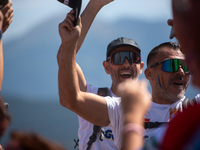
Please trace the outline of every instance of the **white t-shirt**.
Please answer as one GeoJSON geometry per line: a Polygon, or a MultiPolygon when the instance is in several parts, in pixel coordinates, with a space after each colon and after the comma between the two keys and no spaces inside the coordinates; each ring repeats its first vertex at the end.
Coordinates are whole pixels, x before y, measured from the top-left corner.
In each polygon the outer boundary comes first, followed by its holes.
{"type": "MultiPolygon", "coordinates": [[[[105,99],[107,103],[108,110],[110,121],[110,125],[113,131],[114,137],[115,137],[115,141],[114,141],[118,149],[121,149],[123,122],[123,113],[121,105],[120,98],[105,97],[105,99]]],[[[167,105],[165,104],[160,104],[154,103],[152,102],[151,106],[147,112],[147,113],[145,116],[145,121],[150,122],[169,122],[172,118],[178,111],[182,111],[182,102],[185,97],[172,104],[167,105]]],[[[145,132],[145,136],[144,134],[145,141],[148,141],[153,135],[161,133],[162,127],[157,127],[159,128],[146,129],[145,132]]],[[[200,101],[200,94],[195,97],[198,104],[200,101]]]]}
{"type": "MultiPolygon", "coordinates": [[[[115,144],[114,143],[114,139],[113,132],[111,128],[112,127],[103,127],[105,132],[104,136],[103,141],[101,141],[99,140],[100,136],[100,133],[97,134],[97,138],[96,140],[91,146],[90,150],[117,150],[117,148],[115,144]]],[[[88,141],[89,141],[89,137],[92,135],[93,131],[93,124],[89,122],[82,118],[83,117],[78,116],[79,124],[78,136],[79,138],[79,150],[86,150],[88,141]]],[[[92,93],[97,94],[98,90],[98,87],[93,87],[88,84],[87,85],[87,92],[88,92],[92,93]]],[[[111,91],[109,88],[110,92],[110,95],[114,97],[116,97],[111,91]]]]}
{"type": "MultiPolygon", "coordinates": [[[[146,142],[145,143],[144,148],[141,149],[144,150],[142,149],[146,150],[158,150],[160,149],[159,144],[160,146],[162,142],[165,135],[165,133],[168,127],[168,124],[164,124],[166,125],[162,125],[160,128],[159,132],[155,132],[157,133],[151,137],[154,137],[152,138],[146,142]]],[[[196,97],[195,95],[195,99],[198,105],[200,102],[200,95],[199,93],[196,97]]]]}

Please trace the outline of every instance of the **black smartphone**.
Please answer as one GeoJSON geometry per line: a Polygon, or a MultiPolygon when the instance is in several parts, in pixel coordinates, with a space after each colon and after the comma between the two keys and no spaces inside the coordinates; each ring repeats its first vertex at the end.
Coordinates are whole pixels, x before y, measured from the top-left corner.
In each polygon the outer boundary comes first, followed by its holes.
{"type": "Polygon", "coordinates": [[[74,10],[75,12],[74,16],[75,16],[74,26],[76,26],[77,25],[80,12],[82,3],[82,0],[57,0],[60,2],[68,6],[74,10]]]}
{"type": "Polygon", "coordinates": [[[8,0],[0,0],[0,9],[2,9],[8,2],[8,0]]]}

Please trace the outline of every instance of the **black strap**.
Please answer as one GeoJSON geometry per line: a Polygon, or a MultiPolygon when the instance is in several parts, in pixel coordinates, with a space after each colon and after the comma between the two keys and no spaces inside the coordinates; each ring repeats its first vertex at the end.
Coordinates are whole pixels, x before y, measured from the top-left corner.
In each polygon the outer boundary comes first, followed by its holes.
{"type": "Polygon", "coordinates": [[[74,139],[75,144],[74,149],[79,146],[79,139],[77,140],[74,139]]]}
{"type": "Polygon", "coordinates": [[[106,87],[102,88],[98,88],[98,93],[97,94],[101,96],[105,96],[103,97],[107,96],[110,96],[110,92],[108,88],[106,87]]]}
{"type": "MultiPolygon", "coordinates": [[[[92,143],[96,141],[97,135],[100,131],[101,133],[100,138],[98,138],[102,141],[103,141],[104,133],[104,129],[102,127],[95,125],[93,127],[93,132],[89,139],[88,143],[86,144],[88,145],[86,150],[89,150],[91,147],[92,143]]],[[[108,88],[106,87],[102,88],[100,88],[98,89],[98,93],[97,94],[101,96],[109,96],[110,94],[110,92],[108,88]]]]}
{"type": "MultiPolygon", "coordinates": [[[[98,133],[102,131],[102,128],[100,126],[94,125],[93,128],[93,132],[89,139],[90,139],[88,143],[87,144],[88,146],[86,150],[89,150],[91,147],[92,143],[96,141],[97,135],[98,133]]],[[[101,133],[100,138],[101,142],[103,139],[103,135],[102,134],[104,133],[101,133]]]]}
{"type": "Polygon", "coordinates": [[[156,128],[165,123],[167,122],[144,122],[144,125],[145,129],[150,128],[156,128]]]}

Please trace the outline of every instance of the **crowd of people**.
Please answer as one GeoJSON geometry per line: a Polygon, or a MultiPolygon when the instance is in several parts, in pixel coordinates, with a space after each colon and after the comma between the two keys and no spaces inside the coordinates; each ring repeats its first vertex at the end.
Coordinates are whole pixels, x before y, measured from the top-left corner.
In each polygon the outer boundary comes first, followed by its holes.
{"type": "MultiPolygon", "coordinates": [[[[4,33],[12,22],[13,20],[14,12],[13,14],[12,2],[10,1],[6,2],[6,0],[2,8],[0,8],[0,140],[5,133],[8,127],[12,120],[11,115],[10,115],[8,110],[9,104],[6,103],[1,95],[1,91],[3,80],[4,63],[3,52],[3,46],[2,37],[4,33]]],[[[30,133],[23,131],[13,131],[10,135],[10,139],[4,148],[1,144],[0,146],[0,150],[66,150],[66,148],[55,142],[49,140],[36,133],[30,133]]]]}
{"type": "MultiPolygon", "coordinates": [[[[111,127],[114,138],[114,143],[118,149],[128,150],[129,149],[161,149],[159,148],[168,149],[162,142],[166,130],[169,125],[173,123],[176,117],[179,112],[185,112],[191,107],[195,107],[199,102],[199,94],[190,100],[184,95],[189,83],[191,73],[193,74],[196,68],[191,68],[188,62],[188,58],[191,54],[187,55],[186,50],[191,48],[186,41],[188,32],[196,36],[191,35],[190,41],[193,45],[192,41],[198,39],[199,35],[191,31],[194,21],[188,20],[183,17],[183,21],[187,20],[190,25],[189,31],[185,33],[184,48],[181,43],[169,42],[162,43],[151,50],[147,58],[147,67],[144,72],[151,85],[152,91],[151,96],[147,89],[147,85],[146,81],[138,81],[134,74],[140,74],[143,68],[141,58],[137,53],[133,55],[131,48],[136,44],[124,43],[124,36],[113,41],[108,45],[107,50],[106,62],[104,66],[106,73],[111,74],[112,84],[110,90],[114,95],[108,93],[107,97],[97,96],[98,87],[92,87],[96,92],[90,91],[91,87],[86,82],[83,74],[76,62],[76,54],[79,48],[79,39],[82,35],[82,30],[84,30],[84,18],[80,18],[80,24],[73,28],[73,11],[71,11],[59,26],[59,32],[62,40],[61,49],[57,56],[59,68],[58,75],[59,93],[61,105],[74,112],[84,119],[98,126],[111,127]],[[140,71],[135,69],[140,63],[140,71]],[[110,54],[110,45],[113,48],[110,54]],[[114,81],[118,81],[116,85],[114,81]],[[122,46],[123,44],[127,47],[122,46]],[[162,138],[157,138],[161,136],[162,138]]],[[[192,9],[191,18],[196,19],[193,15],[197,15],[199,6],[199,1],[191,0],[186,1],[178,0],[173,0],[173,5],[174,19],[167,22],[174,27],[176,39],[183,38],[183,33],[180,29],[181,23],[176,21],[181,18],[176,19],[176,9],[181,12],[183,16],[192,9]]],[[[95,146],[98,142],[103,143],[99,141],[93,143],[95,149],[101,149],[95,146]]],[[[92,126],[90,126],[90,133],[92,133],[92,126]]],[[[172,142],[174,138],[168,137],[172,142]]],[[[195,25],[197,31],[199,26],[195,25]]],[[[194,76],[192,80],[197,79],[194,76]]]]}
{"type": "MultiPolygon", "coordinates": [[[[74,27],[74,10],[71,10],[63,21],[59,25],[59,33],[62,41],[57,54],[57,62],[59,67],[58,74],[58,83],[60,104],[78,115],[79,127],[78,133],[79,141],[79,150],[136,150],[140,149],[157,150],[173,150],[178,149],[183,150],[187,149],[195,150],[200,148],[199,142],[200,140],[199,131],[200,117],[198,113],[200,110],[200,95],[194,95],[193,99],[188,99],[185,94],[191,78],[193,84],[200,88],[200,80],[199,76],[200,70],[198,66],[200,56],[198,51],[200,39],[200,0],[172,0],[173,19],[168,20],[168,25],[172,26],[178,42],[164,42],[150,50],[146,61],[148,66],[144,70],[144,63],[141,57],[141,50],[136,41],[127,37],[117,37],[107,45],[106,60],[102,61],[106,74],[110,75],[112,82],[111,87],[94,87],[87,83],[81,68],[76,61],[76,55],[80,49],[93,22],[98,12],[106,5],[114,0],[90,0],[88,4],[79,18],[78,25],[74,27]],[[152,93],[148,91],[146,80],[139,80],[138,77],[142,74],[143,68],[146,79],[150,82],[152,93]]],[[[20,131],[12,131],[10,140],[4,150],[12,150],[16,149],[25,150],[64,150],[65,148],[60,145],[38,135],[33,133],[27,133],[20,131]]],[[[3,52],[2,35],[7,29],[12,22],[13,16],[12,2],[10,1],[0,10],[0,92],[3,79],[3,52]]],[[[6,128],[10,125],[11,118],[6,107],[8,106],[0,95],[0,137],[4,135],[6,128]]],[[[0,150],[3,149],[1,145],[0,150]]]]}

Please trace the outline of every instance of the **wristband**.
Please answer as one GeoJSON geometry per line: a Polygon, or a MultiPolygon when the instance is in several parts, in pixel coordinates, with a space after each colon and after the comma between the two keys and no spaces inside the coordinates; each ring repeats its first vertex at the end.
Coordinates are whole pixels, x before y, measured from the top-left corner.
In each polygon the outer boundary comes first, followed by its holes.
{"type": "Polygon", "coordinates": [[[124,134],[131,132],[135,132],[142,136],[144,135],[144,127],[138,124],[133,123],[129,123],[123,126],[125,127],[123,129],[124,131],[123,130],[124,134]]]}

